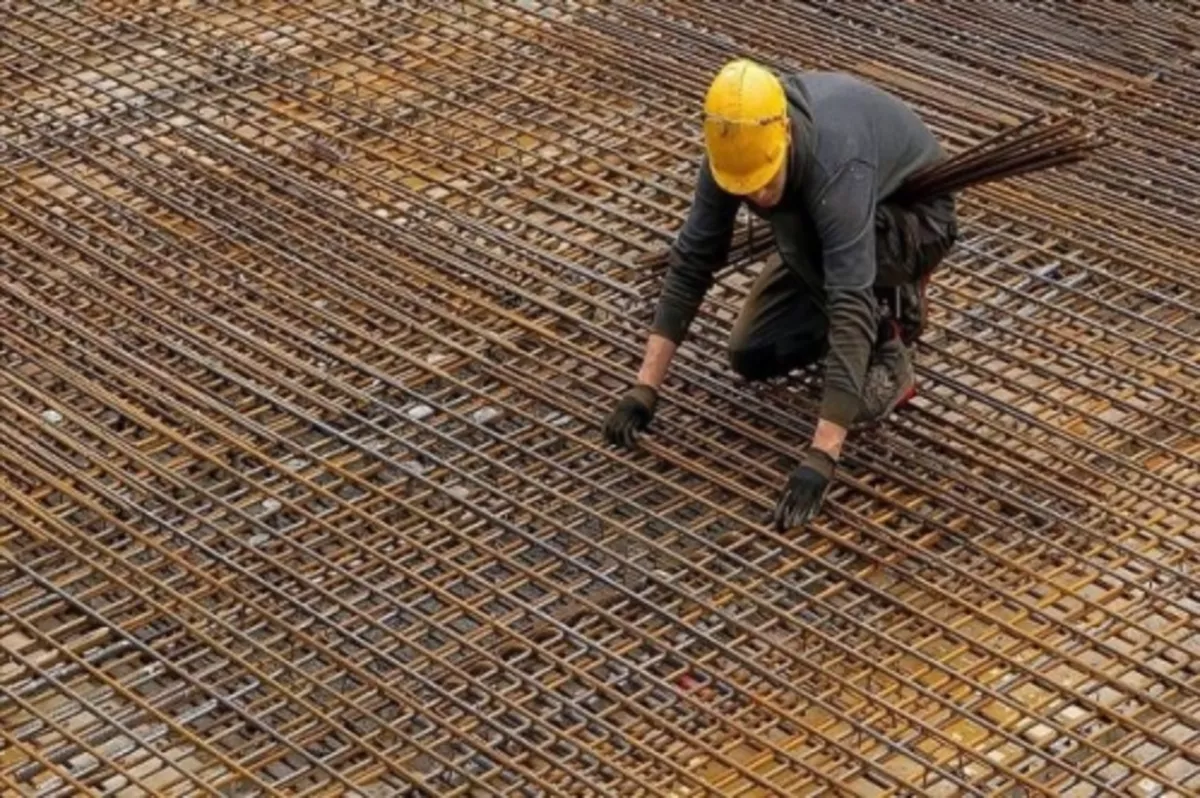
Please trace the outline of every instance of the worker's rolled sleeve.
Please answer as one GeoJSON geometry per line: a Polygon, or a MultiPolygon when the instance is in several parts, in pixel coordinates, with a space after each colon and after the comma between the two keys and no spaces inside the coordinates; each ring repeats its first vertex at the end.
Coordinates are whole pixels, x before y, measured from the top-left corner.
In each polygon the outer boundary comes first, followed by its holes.
{"type": "Polygon", "coordinates": [[[690,211],[670,250],[667,270],[651,331],[677,344],[682,342],[705,296],[712,286],[715,274],[727,261],[740,200],[720,189],[710,173],[707,158],[701,162],[690,211]]]}

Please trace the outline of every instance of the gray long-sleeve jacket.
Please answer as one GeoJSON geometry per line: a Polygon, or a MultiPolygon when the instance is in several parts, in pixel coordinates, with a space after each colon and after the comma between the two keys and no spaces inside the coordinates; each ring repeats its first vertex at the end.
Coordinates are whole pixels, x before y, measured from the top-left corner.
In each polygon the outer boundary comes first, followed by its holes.
{"type": "MultiPolygon", "coordinates": [[[[863,381],[876,331],[873,287],[876,275],[874,224],[876,203],[890,195],[910,173],[945,156],[938,142],[918,116],[898,98],[862,80],[842,73],[806,72],[783,77],[793,132],[786,192],[777,207],[764,211],[750,205],[750,210],[770,224],[783,260],[819,299],[829,314],[826,378],[820,416],[847,428],[859,411],[863,381]]],[[[716,273],[726,262],[740,200],[718,188],[704,160],[701,164],[691,210],[671,249],[668,270],[651,331],[678,343],[682,341],[716,273]]]]}

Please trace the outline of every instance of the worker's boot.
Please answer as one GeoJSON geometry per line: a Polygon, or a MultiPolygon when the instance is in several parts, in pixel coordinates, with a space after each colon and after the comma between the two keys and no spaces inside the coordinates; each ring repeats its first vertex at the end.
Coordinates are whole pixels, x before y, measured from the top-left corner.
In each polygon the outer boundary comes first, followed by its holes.
{"type": "Polygon", "coordinates": [[[916,383],[911,348],[904,343],[898,324],[892,324],[889,319],[883,326],[879,342],[872,353],[865,378],[862,397],[863,405],[855,420],[856,424],[869,425],[880,421],[893,411],[911,400],[916,393],[916,383]]]}

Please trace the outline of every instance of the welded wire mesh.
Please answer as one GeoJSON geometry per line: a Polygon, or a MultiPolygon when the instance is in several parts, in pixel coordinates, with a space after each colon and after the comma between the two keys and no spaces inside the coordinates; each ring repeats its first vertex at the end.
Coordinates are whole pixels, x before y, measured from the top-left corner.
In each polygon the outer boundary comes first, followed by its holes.
{"type": "Polygon", "coordinates": [[[1180,4],[1100,4],[1064,9],[1018,4],[615,2],[279,3],[11,3],[0,7],[0,356],[0,783],[15,794],[704,795],[1193,794],[1200,790],[1196,544],[1200,536],[1199,344],[1195,10],[1180,4]],[[812,381],[750,388],[731,379],[723,354],[730,323],[759,263],[723,277],[680,353],[644,451],[626,455],[601,446],[598,424],[633,377],[661,275],[635,262],[668,243],[687,209],[699,146],[695,109],[712,70],[731,55],[863,74],[906,97],[955,150],[1042,110],[1081,112],[1104,122],[1114,143],[1084,165],[981,188],[962,197],[962,240],[932,287],[932,328],[919,353],[920,397],[872,436],[854,439],[822,517],[782,536],[762,524],[816,416],[812,381]]]}

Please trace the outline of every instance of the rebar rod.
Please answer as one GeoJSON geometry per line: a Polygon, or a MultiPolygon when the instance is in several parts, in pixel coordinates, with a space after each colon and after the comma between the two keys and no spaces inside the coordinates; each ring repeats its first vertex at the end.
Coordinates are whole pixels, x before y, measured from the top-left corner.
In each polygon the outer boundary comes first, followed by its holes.
{"type": "Polygon", "coordinates": [[[542,795],[1187,795],[1199,793],[1200,371],[1195,211],[1200,205],[1195,65],[1184,4],[1087,7],[693,2],[216,3],[156,7],[28,1],[0,11],[0,442],[0,784],[15,794],[542,795]],[[853,436],[820,519],[782,534],[761,523],[815,425],[819,374],[751,386],[730,378],[724,349],[734,317],[773,246],[764,228],[739,226],[732,267],[722,272],[676,360],[651,431],[633,454],[605,448],[598,427],[635,375],[668,244],[686,213],[701,142],[694,109],[720,61],[747,52],[777,65],[843,69],[876,80],[909,101],[961,159],[949,175],[1007,173],[1082,141],[1067,117],[1103,129],[1106,146],[1079,162],[978,185],[962,195],[959,244],[932,284],[930,329],[919,350],[917,400],[869,435],[853,436]]]}

